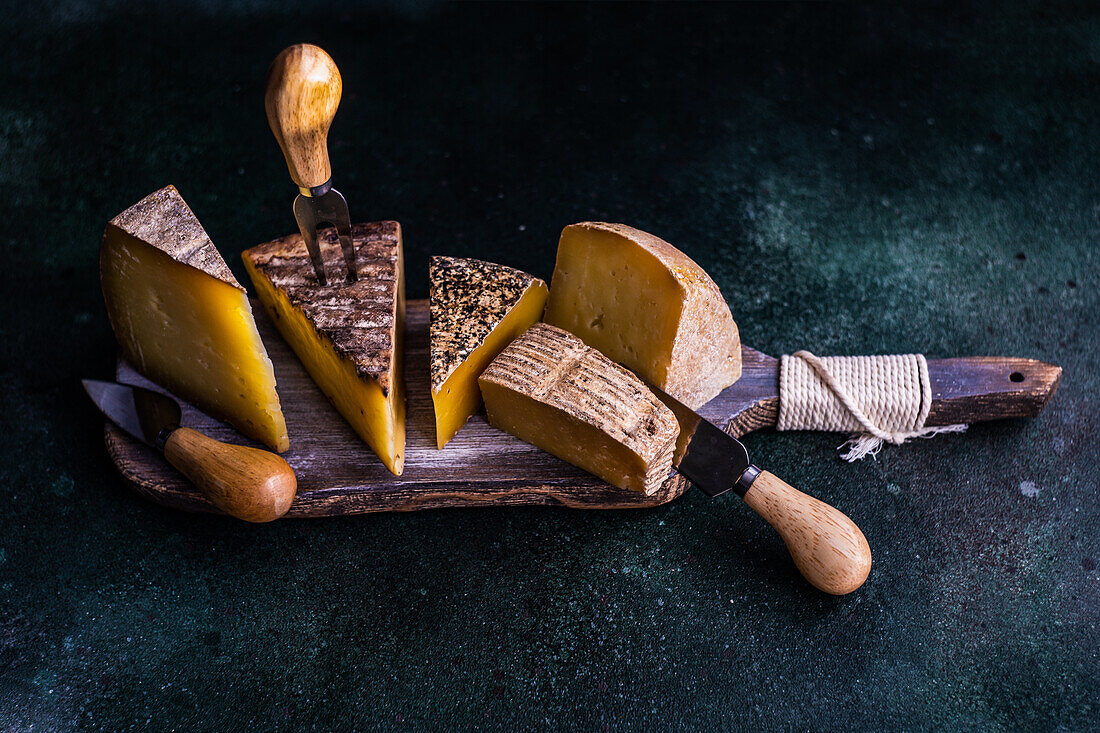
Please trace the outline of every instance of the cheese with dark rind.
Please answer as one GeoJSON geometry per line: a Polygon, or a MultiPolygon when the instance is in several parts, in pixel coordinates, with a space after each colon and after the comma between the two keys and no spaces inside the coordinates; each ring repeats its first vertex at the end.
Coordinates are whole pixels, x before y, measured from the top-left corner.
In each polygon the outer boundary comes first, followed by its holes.
{"type": "Polygon", "coordinates": [[[153,381],[212,416],[227,421],[245,435],[281,452],[290,446],[277,392],[273,368],[256,328],[248,297],[175,187],[169,186],[153,193],[111,220],[105,229],[100,256],[101,279],[109,318],[125,360],[153,381]]]}
{"type": "Polygon", "coordinates": [[[295,234],[248,249],[241,255],[261,302],[318,387],[353,428],[395,475],[403,473],[405,449],[405,398],[403,377],[404,273],[400,225],[396,222],[385,221],[353,225],[352,236],[357,255],[358,281],[350,284],[334,229],[322,229],[318,236],[329,284],[319,285],[301,234],[295,234]]]}
{"type": "Polygon", "coordinates": [[[642,231],[620,224],[585,222],[565,227],[560,238],[545,321],[571,332],[613,360],[622,363],[691,408],[697,409],[738,379],[741,373],[741,352],[737,326],[716,284],[694,261],[666,241],[642,231]]]}
{"type": "Polygon", "coordinates": [[[588,346],[570,333],[540,322],[518,337],[483,371],[479,381],[490,423],[619,487],[651,494],[659,488],[670,474],[679,428],[674,413],[654,395],[637,376],[588,346]]]}
{"type": "Polygon", "coordinates": [[[431,390],[436,421],[437,447],[442,448],[480,407],[482,398],[476,380],[486,366],[514,339],[542,317],[547,297],[547,288],[544,281],[520,270],[475,259],[444,257],[432,257],[430,261],[430,362],[431,390]]]}

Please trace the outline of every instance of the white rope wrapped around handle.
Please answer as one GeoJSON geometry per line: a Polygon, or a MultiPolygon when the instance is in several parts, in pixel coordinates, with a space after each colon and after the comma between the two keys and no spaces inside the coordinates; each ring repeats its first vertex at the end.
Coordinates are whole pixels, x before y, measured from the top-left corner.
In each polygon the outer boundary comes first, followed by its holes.
{"type": "Polygon", "coordinates": [[[842,447],[851,447],[842,459],[853,461],[877,453],[883,443],[900,444],[912,438],[927,437],[944,432],[958,432],[966,429],[965,424],[925,428],[932,400],[927,361],[922,354],[867,356],[817,357],[806,350],[782,356],[780,365],[778,430],[817,430],[855,433],[842,447]]]}

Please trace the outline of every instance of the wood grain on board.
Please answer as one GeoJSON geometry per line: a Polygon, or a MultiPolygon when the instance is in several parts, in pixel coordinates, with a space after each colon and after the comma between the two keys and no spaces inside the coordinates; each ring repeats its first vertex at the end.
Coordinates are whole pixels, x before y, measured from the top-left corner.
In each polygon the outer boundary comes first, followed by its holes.
{"type": "MultiPolygon", "coordinates": [[[[297,474],[298,494],[287,517],[312,517],[450,507],[551,505],[579,508],[644,508],[675,500],[689,484],[674,472],[657,493],[648,496],[614,487],[532,446],[489,426],[479,411],[443,450],[436,449],[433,411],[428,386],[428,302],[421,300],[407,303],[406,366],[408,403],[406,461],[403,476],[393,476],[348,426],[314,384],[257,303],[253,305],[258,327],[273,363],[291,443],[290,450],[282,455],[297,474]]],[[[993,357],[928,360],[934,399],[927,425],[937,425],[1037,415],[1056,389],[1062,369],[1035,360],[993,357]]],[[[736,436],[775,425],[778,411],[778,360],[743,346],[743,377],[698,412],[736,436]]],[[[110,454],[127,482],[141,495],[160,504],[191,511],[219,512],[154,450],[107,423],[106,441],[110,454]]],[[[243,438],[237,431],[183,403],[183,424],[223,441],[262,447],[243,438]]],[[[116,374],[119,382],[158,389],[121,360],[116,374]]]]}

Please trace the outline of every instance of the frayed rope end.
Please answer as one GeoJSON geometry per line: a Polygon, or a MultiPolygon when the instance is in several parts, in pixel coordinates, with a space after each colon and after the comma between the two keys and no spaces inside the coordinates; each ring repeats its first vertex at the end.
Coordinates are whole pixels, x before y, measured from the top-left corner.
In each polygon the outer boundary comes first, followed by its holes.
{"type": "Polygon", "coordinates": [[[841,450],[851,447],[847,453],[842,454],[840,458],[848,462],[855,462],[869,456],[876,457],[884,442],[888,442],[899,445],[913,438],[929,438],[942,433],[953,433],[962,432],[967,429],[967,424],[957,424],[953,425],[930,427],[913,433],[901,434],[894,434],[888,441],[868,433],[855,434],[837,448],[841,450]]]}

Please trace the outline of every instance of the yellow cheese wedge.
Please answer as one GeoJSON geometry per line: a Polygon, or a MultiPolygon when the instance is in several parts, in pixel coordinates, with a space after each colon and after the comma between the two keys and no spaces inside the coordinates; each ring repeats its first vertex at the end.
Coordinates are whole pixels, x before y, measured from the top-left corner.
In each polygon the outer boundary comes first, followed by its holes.
{"type": "Polygon", "coordinates": [[[124,358],[144,375],[210,415],[225,420],[247,436],[281,452],[290,447],[271,362],[258,333],[246,293],[233,276],[196,217],[172,185],[155,192],[109,221],[103,236],[100,262],[101,280],[109,318],[124,358]]]}
{"type": "Polygon", "coordinates": [[[653,494],[669,476],[679,429],[674,413],[655,396],[638,377],[563,330],[539,322],[510,344],[483,372],[479,381],[490,423],[621,488],[653,494]]]}
{"type": "Polygon", "coordinates": [[[477,380],[484,368],[517,336],[541,319],[547,297],[546,283],[520,270],[479,260],[447,257],[432,257],[430,261],[430,356],[431,386],[436,422],[437,447],[442,449],[482,404],[477,380]]]}
{"type": "Polygon", "coordinates": [[[401,232],[398,222],[388,221],[353,225],[352,236],[357,253],[358,282],[346,283],[346,271],[334,229],[321,230],[318,237],[330,284],[319,286],[302,237],[298,233],[244,251],[243,262],[263,305],[318,387],[358,434],[370,446],[390,471],[399,476],[403,471],[405,451],[405,399],[403,373],[403,344],[405,301],[401,232]]]}
{"type": "Polygon", "coordinates": [[[613,360],[621,363],[695,410],[741,377],[741,355],[738,331],[728,307],[716,284],[694,261],[662,239],[621,224],[586,222],[565,227],[560,239],[545,321],[571,332],[613,360]]]}

